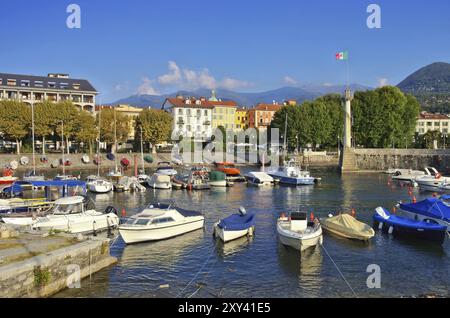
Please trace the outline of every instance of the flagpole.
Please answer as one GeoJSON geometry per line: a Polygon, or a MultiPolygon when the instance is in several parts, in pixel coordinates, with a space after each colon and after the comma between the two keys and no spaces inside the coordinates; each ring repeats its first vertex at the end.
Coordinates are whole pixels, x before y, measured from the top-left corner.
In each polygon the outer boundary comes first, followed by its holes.
{"type": "Polygon", "coordinates": [[[348,50],[345,52],[347,52],[346,65],[347,71],[346,69],[347,73],[347,89],[350,89],[350,76],[349,65],[349,61],[348,50]]]}

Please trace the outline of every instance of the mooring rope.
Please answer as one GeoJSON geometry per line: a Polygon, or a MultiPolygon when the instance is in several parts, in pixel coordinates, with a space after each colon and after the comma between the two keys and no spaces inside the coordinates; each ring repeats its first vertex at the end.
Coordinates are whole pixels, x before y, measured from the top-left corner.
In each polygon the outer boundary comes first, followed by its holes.
{"type": "Polygon", "coordinates": [[[321,245],[323,249],[334,265],[342,278],[352,292],[357,299],[358,297],[358,296],[354,289],[351,286],[339,268],[331,256],[328,252],[323,244],[321,245]]]}
{"type": "MultiPolygon", "coordinates": [[[[182,293],[187,289],[198,276],[203,270],[209,261],[215,249],[215,246],[213,246],[213,247],[209,253],[209,254],[205,262],[200,269],[189,282],[177,295],[176,298],[179,298],[182,293]]],[[[200,286],[199,290],[201,288],[200,286]]]]}

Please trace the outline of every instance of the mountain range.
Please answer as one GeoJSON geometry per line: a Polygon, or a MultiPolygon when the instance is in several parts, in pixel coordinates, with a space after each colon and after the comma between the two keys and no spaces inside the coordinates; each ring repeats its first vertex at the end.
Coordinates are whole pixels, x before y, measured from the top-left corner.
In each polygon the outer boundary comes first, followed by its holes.
{"type": "MultiPolygon", "coordinates": [[[[426,66],[413,73],[396,86],[404,92],[412,94],[420,101],[423,110],[435,112],[450,113],[450,63],[437,62],[426,66]]],[[[304,84],[297,87],[283,87],[278,89],[262,92],[238,92],[222,89],[216,89],[216,96],[224,100],[235,100],[240,106],[251,107],[259,103],[271,103],[275,101],[280,103],[288,99],[294,99],[301,103],[306,100],[312,100],[322,95],[332,93],[343,93],[345,89],[345,85],[326,85],[304,84]]],[[[189,91],[183,90],[163,95],[135,95],[115,101],[110,105],[123,104],[129,104],[138,107],[150,107],[160,109],[166,98],[181,95],[187,97],[204,97],[209,98],[211,91],[206,89],[197,89],[199,90],[189,91]]],[[[373,88],[363,85],[353,84],[350,88],[354,91],[369,90],[373,88]]]]}
{"type": "MultiPolygon", "coordinates": [[[[343,93],[346,87],[342,85],[318,85],[308,84],[302,87],[283,87],[278,89],[262,92],[235,92],[230,90],[220,89],[216,89],[216,96],[223,100],[232,100],[238,103],[239,106],[251,107],[259,103],[271,103],[274,101],[281,103],[288,99],[295,99],[299,103],[308,100],[312,100],[322,95],[330,93],[343,93]]],[[[211,95],[211,91],[206,89],[197,89],[199,90],[189,91],[182,90],[170,94],[160,95],[135,95],[110,103],[111,105],[122,104],[127,104],[138,107],[144,107],[161,108],[166,98],[181,95],[187,97],[204,97],[209,98],[211,95]]],[[[354,84],[350,86],[352,90],[367,90],[372,88],[362,85],[354,84]]]]}

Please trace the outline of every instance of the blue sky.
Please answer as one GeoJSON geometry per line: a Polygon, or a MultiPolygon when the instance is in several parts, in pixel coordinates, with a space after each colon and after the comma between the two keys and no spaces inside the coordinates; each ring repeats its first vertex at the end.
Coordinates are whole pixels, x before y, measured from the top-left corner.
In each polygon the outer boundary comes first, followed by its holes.
{"type": "Polygon", "coordinates": [[[3,47],[0,51],[0,72],[5,72],[43,75],[49,72],[65,72],[76,78],[88,78],[101,94],[100,102],[108,102],[137,93],[167,93],[179,89],[212,88],[216,87],[229,88],[239,91],[260,91],[305,83],[326,84],[344,84],[346,79],[345,63],[335,61],[334,54],[345,49],[349,50],[351,82],[373,86],[383,83],[397,84],[412,72],[425,65],[437,61],[450,62],[450,2],[445,0],[411,1],[373,0],[318,1],[296,0],[131,0],[127,1],[109,0],[1,0],[0,31],[3,47]],[[382,11],[382,28],[377,30],[366,28],[367,6],[372,3],[380,4],[382,11]],[[81,6],[81,29],[68,29],[66,8],[71,2],[81,6]]]}

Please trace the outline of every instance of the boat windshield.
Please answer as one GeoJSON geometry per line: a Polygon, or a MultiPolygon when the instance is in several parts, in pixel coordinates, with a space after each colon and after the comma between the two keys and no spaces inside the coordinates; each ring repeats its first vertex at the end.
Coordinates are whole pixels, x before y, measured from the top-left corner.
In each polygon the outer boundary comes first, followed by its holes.
{"type": "Polygon", "coordinates": [[[145,208],[150,209],[161,209],[163,210],[170,209],[171,205],[172,204],[160,203],[151,203],[145,208]]]}
{"type": "Polygon", "coordinates": [[[83,212],[82,205],[82,203],[77,203],[73,204],[61,205],[56,205],[53,210],[53,213],[59,215],[74,214],[83,212]]]}

